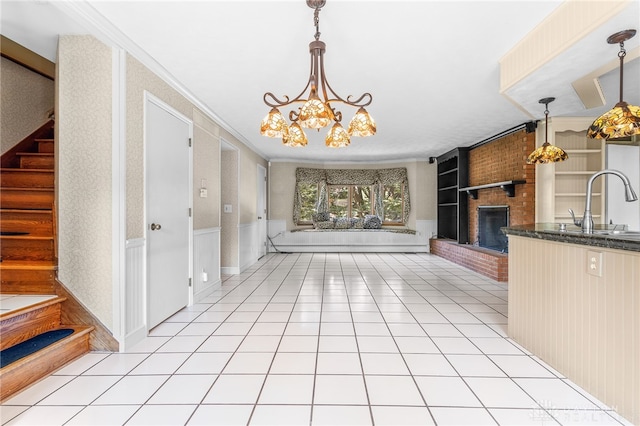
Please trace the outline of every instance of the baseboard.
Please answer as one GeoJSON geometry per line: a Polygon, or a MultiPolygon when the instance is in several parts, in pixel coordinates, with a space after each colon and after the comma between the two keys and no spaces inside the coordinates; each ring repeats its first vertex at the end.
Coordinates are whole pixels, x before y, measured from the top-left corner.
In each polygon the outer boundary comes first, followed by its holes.
{"type": "Polygon", "coordinates": [[[121,352],[124,352],[143,340],[148,336],[148,331],[144,325],[126,335],[124,339],[124,343],[121,346],[121,352]]]}
{"type": "Polygon", "coordinates": [[[279,245],[278,250],[282,252],[309,253],[333,253],[337,252],[342,253],[348,252],[359,253],[373,253],[377,252],[394,253],[429,253],[429,245],[279,245]]]}
{"type": "Polygon", "coordinates": [[[240,268],[236,267],[221,267],[220,269],[221,275],[239,275],[240,273],[240,268]]]}

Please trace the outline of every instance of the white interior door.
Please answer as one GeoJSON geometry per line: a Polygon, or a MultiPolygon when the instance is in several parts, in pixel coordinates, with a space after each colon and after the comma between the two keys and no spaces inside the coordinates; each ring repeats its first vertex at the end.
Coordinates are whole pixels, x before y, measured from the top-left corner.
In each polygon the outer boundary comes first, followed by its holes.
{"type": "Polygon", "coordinates": [[[266,207],[267,205],[266,201],[267,185],[267,175],[266,168],[259,165],[257,167],[257,207],[258,239],[258,256],[259,258],[267,254],[267,211],[266,207]]]}
{"type": "Polygon", "coordinates": [[[190,210],[190,152],[189,143],[192,127],[191,123],[167,108],[158,104],[149,98],[146,103],[145,132],[146,166],[147,272],[148,304],[148,327],[151,329],[189,303],[190,253],[190,235],[191,229],[190,210]]]}

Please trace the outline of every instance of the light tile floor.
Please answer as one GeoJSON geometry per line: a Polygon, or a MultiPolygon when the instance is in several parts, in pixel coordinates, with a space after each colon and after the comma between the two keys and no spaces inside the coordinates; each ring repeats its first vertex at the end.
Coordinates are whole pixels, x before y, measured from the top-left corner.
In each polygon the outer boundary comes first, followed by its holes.
{"type": "Polygon", "coordinates": [[[205,425],[401,425],[520,424],[524,425],[581,424],[629,424],[614,412],[506,337],[507,287],[440,258],[426,254],[270,254],[241,275],[226,277],[220,289],[194,306],[182,310],[151,331],[150,336],[127,353],[90,353],[6,401],[1,407],[2,424],[98,425],[103,424],[151,425],[178,424],[205,425]]]}

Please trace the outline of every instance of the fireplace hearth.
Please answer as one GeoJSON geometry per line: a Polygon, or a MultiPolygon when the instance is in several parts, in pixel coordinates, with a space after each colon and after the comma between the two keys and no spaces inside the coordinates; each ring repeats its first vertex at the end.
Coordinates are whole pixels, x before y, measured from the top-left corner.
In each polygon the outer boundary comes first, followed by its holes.
{"type": "Polygon", "coordinates": [[[508,239],[499,228],[509,226],[509,206],[504,205],[502,206],[481,206],[477,207],[478,221],[478,245],[481,247],[501,252],[502,253],[508,253],[508,239]]]}

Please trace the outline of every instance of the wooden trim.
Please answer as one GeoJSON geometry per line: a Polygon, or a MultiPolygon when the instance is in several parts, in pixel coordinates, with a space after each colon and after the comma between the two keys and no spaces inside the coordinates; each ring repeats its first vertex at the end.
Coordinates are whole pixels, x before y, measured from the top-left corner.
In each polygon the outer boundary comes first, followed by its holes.
{"type": "Polygon", "coordinates": [[[55,81],[55,63],[26,48],[12,40],[0,34],[0,50],[1,56],[6,58],[42,76],[55,81]]]}
{"type": "Polygon", "coordinates": [[[70,324],[75,324],[92,325],[94,329],[90,336],[89,346],[91,351],[102,351],[119,352],[119,343],[113,336],[110,330],[99,321],[61,282],[55,279],[55,293],[59,296],[67,298],[62,304],[61,321],[61,325],[70,324]]]}

